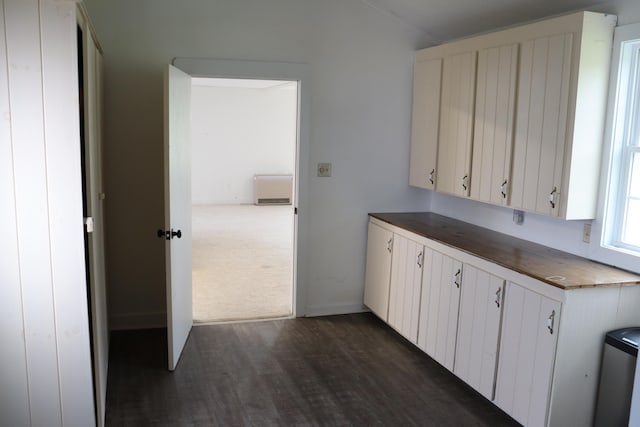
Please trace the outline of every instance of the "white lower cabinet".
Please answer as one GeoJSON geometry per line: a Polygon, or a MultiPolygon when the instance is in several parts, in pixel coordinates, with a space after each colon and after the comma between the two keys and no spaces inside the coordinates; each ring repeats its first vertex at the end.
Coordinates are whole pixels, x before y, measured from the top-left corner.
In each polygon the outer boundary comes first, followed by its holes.
{"type": "Polygon", "coordinates": [[[402,335],[522,424],[526,426],[546,426],[549,412],[561,303],[556,300],[499,276],[510,277],[509,273],[493,264],[482,263],[475,257],[441,245],[429,239],[378,221],[369,221],[364,303],[377,315],[402,335]]]}
{"type": "Polygon", "coordinates": [[[402,335],[410,341],[415,344],[418,337],[418,325],[420,305],[420,298],[422,283],[422,276],[424,257],[424,245],[400,235],[394,235],[394,244],[392,257],[389,296],[388,323],[402,335]]]}
{"type": "Polygon", "coordinates": [[[449,370],[453,371],[454,360],[458,322],[458,311],[460,299],[460,288],[462,281],[462,266],[461,262],[428,247],[424,248],[424,267],[420,308],[418,339],[417,345],[430,356],[449,370]]]}
{"type": "MultiPolygon", "coordinates": [[[[592,425],[595,408],[603,342],[606,331],[640,324],[640,286],[588,286],[577,288],[561,288],[509,267],[478,252],[467,252],[441,238],[437,240],[372,217],[369,223],[364,304],[401,334],[524,426],[579,427],[592,425]]],[[[560,275],[572,266],[563,262],[556,264],[560,275]]],[[[593,278],[594,282],[601,269],[593,267],[593,278]]],[[[419,223],[410,222],[409,226],[420,230],[419,223]]],[[[456,229],[450,231],[457,239],[456,229]]]]}
{"type": "Polygon", "coordinates": [[[461,292],[457,340],[455,355],[454,373],[488,399],[493,401],[494,395],[502,308],[503,304],[504,280],[470,265],[465,264],[461,292]]]}
{"type": "Polygon", "coordinates": [[[391,264],[393,245],[393,232],[369,221],[368,228],[367,253],[365,279],[364,304],[383,320],[387,321],[388,317],[388,311],[389,291],[391,264]]]}
{"type": "Polygon", "coordinates": [[[558,331],[561,303],[531,291],[510,281],[506,288],[504,315],[496,389],[495,404],[525,426],[545,426],[547,418],[558,331]]]}

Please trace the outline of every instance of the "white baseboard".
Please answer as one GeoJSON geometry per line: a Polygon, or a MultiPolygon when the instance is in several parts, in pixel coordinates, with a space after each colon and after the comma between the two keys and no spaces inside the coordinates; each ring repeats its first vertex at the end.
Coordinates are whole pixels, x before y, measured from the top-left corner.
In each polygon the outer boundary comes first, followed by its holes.
{"type": "Polygon", "coordinates": [[[109,324],[110,330],[123,330],[144,329],[165,328],[167,319],[165,312],[153,312],[151,313],[119,313],[111,314],[109,318],[109,324]]]}
{"type": "Polygon", "coordinates": [[[311,306],[307,306],[304,316],[307,317],[313,317],[333,315],[348,314],[366,312],[371,311],[362,304],[349,304],[347,305],[333,305],[311,306]]]}
{"type": "MultiPolygon", "coordinates": [[[[126,330],[143,329],[166,328],[166,312],[155,312],[153,313],[120,313],[112,314],[109,318],[109,326],[110,330],[126,330]]],[[[348,304],[346,305],[324,305],[307,307],[303,316],[306,317],[314,317],[334,315],[358,313],[371,311],[362,304],[348,304]]]]}

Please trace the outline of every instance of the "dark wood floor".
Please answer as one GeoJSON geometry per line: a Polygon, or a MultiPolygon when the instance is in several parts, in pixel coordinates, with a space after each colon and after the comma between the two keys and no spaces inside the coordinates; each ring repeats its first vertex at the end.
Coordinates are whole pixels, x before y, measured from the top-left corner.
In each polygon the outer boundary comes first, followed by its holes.
{"type": "Polygon", "coordinates": [[[112,334],[107,400],[107,426],[498,426],[517,426],[515,422],[369,313],[340,316],[194,327],[176,371],[172,374],[166,370],[166,330],[120,331],[112,334]]]}

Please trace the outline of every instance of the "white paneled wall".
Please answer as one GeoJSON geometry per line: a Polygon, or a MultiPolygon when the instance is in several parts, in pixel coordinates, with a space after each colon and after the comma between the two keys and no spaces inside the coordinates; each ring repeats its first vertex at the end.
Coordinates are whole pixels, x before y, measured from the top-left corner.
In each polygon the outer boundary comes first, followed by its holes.
{"type": "Polygon", "coordinates": [[[93,425],[95,421],[93,398],[84,256],[78,104],[77,57],[76,38],[76,3],[71,1],[2,0],[0,14],[0,211],[0,221],[5,229],[0,244],[0,361],[0,425],[15,426],[93,425]]]}
{"type": "Polygon", "coordinates": [[[0,11],[0,20],[2,27],[0,34],[0,198],[0,221],[5,229],[4,237],[0,242],[0,302],[2,310],[0,312],[0,334],[3,344],[0,354],[4,363],[0,363],[0,377],[3,383],[0,387],[0,414],[2,424],[13,425],[26,425],[29,421],[29,412],[25,342],[23,333],[24,327],[21,302],[22,294],[20,286],[10,286],[20,282],[14,179],[11,133],[9,86],[7,70],[6,32],[4,28],[4,6],[0,11]]]}

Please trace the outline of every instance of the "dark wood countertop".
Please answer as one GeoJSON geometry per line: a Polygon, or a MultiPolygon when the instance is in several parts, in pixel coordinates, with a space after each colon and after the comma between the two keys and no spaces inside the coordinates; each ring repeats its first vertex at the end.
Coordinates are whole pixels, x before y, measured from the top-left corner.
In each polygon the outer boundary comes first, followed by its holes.
{"type": "Polygon", "coordinates": [[[370,216],[478,257],[565,290],[604,286],[627,286],[640,284],[640,276],[614,267],[609,266],[561,251],[447,217],[428,212],[426,213],[371,213],[370,216]]]}

